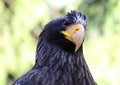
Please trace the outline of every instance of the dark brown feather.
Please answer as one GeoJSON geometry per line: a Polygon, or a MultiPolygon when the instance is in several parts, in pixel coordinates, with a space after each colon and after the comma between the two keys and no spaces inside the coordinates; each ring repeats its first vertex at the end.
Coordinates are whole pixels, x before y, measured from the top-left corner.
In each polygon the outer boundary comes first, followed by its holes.
{"type": "Polygon", "coordinates": [[[66,23],[69,24],[82,23],[85,27],[86,25],[86,17],[82,13],[74,11],[72,11],[72,12],[63,17],[52,21],[47,24],[44,29],[42,33],[40,34],[36,52],[36,59],[34,67],[29,71],[18,79],[17,79],[13,85],[97,85],[94,80],[92,76],[84,58],[83,51],[83,45],[81,45],[81,46],[77,52],[74,52],[75,46],[73,43],[64,38],[64,37],[60,32],[65,29],[63,25],[66,23]],[[76,22],[74,21],[77,20],[76,22]],[[77,19],[78,18],[80,19],[77,19]],[[73,20],[70,20],[71,19],[73,20]],[[81,19],[83,20],[80,20],[81,19]],[[82,22],[83,21],[85,22],[82,22]]]}

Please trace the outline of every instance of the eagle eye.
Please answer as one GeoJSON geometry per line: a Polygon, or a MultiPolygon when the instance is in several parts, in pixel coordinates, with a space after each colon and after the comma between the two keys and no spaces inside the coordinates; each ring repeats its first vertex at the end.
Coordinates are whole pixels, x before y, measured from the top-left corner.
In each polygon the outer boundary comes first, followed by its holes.
{"type": "Polygon", "coordinates": [[[65,27],[70,25],[70,23],[66,21],[63,21],[63,26],[65,27]]]}

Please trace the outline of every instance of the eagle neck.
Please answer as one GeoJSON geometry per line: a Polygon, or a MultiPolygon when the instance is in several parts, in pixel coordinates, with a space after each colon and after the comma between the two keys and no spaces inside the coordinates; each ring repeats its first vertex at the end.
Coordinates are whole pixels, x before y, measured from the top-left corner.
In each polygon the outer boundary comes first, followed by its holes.
{"type": "Polygon", "coordinates": [[[72,53],[64,50],[60,48],[55,46],[56,45],[49,44],[45,42],[42,42],[45,40],[40,40],[38,43],[36,51],[36,61],[35,63],[39,65],[39,67],[45,66],[52,67],[54,65],[59,65],[58,67],[62,68],[66,65],[72,66],[70,67],[73,68],[75,64],[77,66],[82,66],[83,64],[84,59],[82,58],[84,58],[83,54],[82,45],[81,48],[77,51],[79,52],[74,52],[72,53]]]}
{"type": "Polygon", "coordinates": [[[66,76],[66,79],[68,75],[70,79],[67,79],[69,80],[64,82],[66,82],[71,81],[71,78],[73,78],[73,80],[74,80],[75,77],[75,80],[80,80],[78,81],[74,81],[70,82],[72,83],[76,83],[75,85],[79,85],[77,84],[78,82],[81,83],[85,83],[82,85],[96,85],[95,81],[94,80],[88,67],[84,58],[83,52],[83,48],[81,45],[81,47],[76,53],[72,53],[65,51],[62,49],[54,47],[54,45],[46,44],[45,42],[41,42],[39,41],[38,43],[36,58],[35,68],[38,69],[45,67],[47,67],[49,72],[54,74],[54,76],[58,78],[55,79],[59,79],[63,73],[65,78],[66,76]]]}

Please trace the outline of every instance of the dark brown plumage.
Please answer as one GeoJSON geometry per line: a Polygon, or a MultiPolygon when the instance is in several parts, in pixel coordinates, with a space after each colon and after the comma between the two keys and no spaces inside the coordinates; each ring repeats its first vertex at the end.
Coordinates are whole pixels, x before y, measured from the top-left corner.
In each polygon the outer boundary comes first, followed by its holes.
{"type": "Polygon", "coordinates": [[[40,35],[36,51],[36,59],[34,67],[29,71],[18,79],[17,79],[13,85],[96,85],[96,84],[92,76],[84,58],[83,51],[83,39],[81,36],[85,34],[83,33],[87,25],[86,16],[80,12],[74,11],[70,11],[72,12],[68,13],[64,16],[51,21],[44,27],[44,29],[40,35]],[[76,38],[81,40],[77,40],[81,42],[79,43],[77,43],[76,38]],[[74,34],[78,34],[77,35],[77,37],[75,37],[76,35],[74,37],[74,34]],[[76,48],[78,44],[78,48],[76,50],[76,48]],[[71,29],[75,31],[74,32],[72,31],[71,30],[71,29]],[[79,35],[79,38],[77,38],[78,37],[79,35]],[[81,25],[81,29],[80,27],[81,25]]]}

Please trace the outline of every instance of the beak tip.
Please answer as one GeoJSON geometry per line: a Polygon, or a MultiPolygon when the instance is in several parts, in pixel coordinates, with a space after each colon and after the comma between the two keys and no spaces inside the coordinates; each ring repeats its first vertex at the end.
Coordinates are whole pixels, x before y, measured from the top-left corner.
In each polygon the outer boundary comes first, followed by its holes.
{"type": "Polygon", "coordinates": [[[77,46],[74,51],[75,52],[77,52],[79,48],[77,46]]]}
{"type": "Polygon", "coordinates": [[[76,48],[74,52],[77,52],[76,48]]]}

